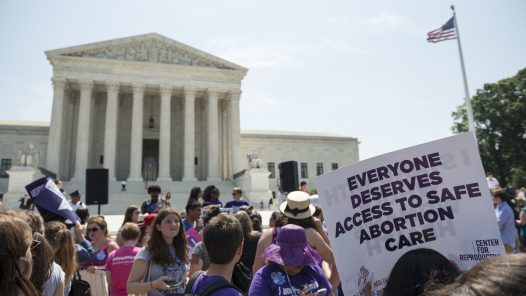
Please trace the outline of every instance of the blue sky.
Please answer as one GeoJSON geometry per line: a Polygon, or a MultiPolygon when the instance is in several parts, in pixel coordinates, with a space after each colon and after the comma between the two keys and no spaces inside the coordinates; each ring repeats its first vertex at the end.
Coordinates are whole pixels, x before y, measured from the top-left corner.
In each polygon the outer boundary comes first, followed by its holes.
{"type": "Polygon", "coordinates": [[[363,159],[451,135],[451,113],[463,100],[463,87],[456,40],[432,44],[426,43],[426,33],[442,25],[451,17],[450,5],[455,3],[458,19],[471,95],[486,82],[494,82],[513,75],[526,66],[526,2],[521,0],[499,1],[460,1],[454,3],[443,1],[246,1],[30,1],[4,0],[0,3],[0,119],[49,120],[52,100],[51,67],[43,52],[48,50],[140,34],[155,32],[249,68],[242,85],[241,129],[331,132],[358,138],[360,142],[360,158],[363,159]]]}

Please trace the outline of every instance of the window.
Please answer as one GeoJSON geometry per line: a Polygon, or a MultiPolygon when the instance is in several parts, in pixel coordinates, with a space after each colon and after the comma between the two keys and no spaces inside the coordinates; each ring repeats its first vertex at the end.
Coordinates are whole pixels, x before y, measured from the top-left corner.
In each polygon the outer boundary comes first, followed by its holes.
{"type": "Polygon", "coordinates": [[[269,178],[275,178],[275,163],[273,162],[268,162],[267,164],[267,168],[270,173],[269,178]]]}
{"type": "Polygon", "coordinates": [[[332,163],[331,167],[332,165],[332,170],[337,170],[338,168],[338,163],[332,163]]]}
{"type": "Polygon", "coordinates": [[[301,163],[301,178],[308,178],[308,168],[307,163],[301,163]]]}
{"type": "Polygon", "coordinates": [[[324,173],[323,164],[324,163],[318,163],[316,164],[316,168],[317,174],[318,176],[323,174],[324,173]]]}
{"type": "Polygon", "coordinates": [[[0,178],[7,178],[10,176],[5,172],[11,168],[11,159],[1,159],[0,168],[0,178]]]}

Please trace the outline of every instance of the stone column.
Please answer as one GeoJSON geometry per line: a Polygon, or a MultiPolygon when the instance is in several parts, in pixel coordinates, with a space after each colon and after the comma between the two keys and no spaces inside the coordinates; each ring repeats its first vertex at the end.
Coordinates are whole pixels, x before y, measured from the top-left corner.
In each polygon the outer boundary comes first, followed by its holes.
{"type": "Polygon", "coordinates": [[[73,180],[80,181],[85,179],[85,171],[87,167],[88,160],[90,127],[91,105],[93,85],[93,81],[85,80],[79,81],[81,91],[80,94],[80,99],[78,120],[77,129],[76,154],[75,165],[75,171],[73,180]]]}
{"type": "Polygon", "coordinates": [[[222,100],[222,140],[223,148],[222,146],[223,156],[223,174],[222,176],[223,180],[232,180],[231,167],[231,151],[230,147],[231,143],[230,136],[230,115],[229,117],[230,108],[229,106],[230,104],[228,100],[222,100]]]}
{"type": "Polygon", "coordinates": [[[128,181],[143,181],[142,174],[142,157],[143,135],[143,105],[145,85],[143,84],[132,84],[133,94],[132,128],[131,133],[130,173],[128,181]]]}
{"type": "Polygon", "coordinates": [[[195,172],[194,162],[195,154],[195,100],[196,90],[193,88],[186,88],[185,86],[184,92],[185,98],[184,103],[185,107],[184,132],[184,162],[183,181],[196,181],[195,172]]]}
{"type": "Polygon", "coordinates": [[[230,121],[231,125],[230,129],[231,133],[231,140],[232,162],[232,174],[235,174],[242,170],[241,164],[240,134],[240,121],[239,106],[241,91],[237,90],[230,92],[230,121]]]}
{"type": "Polygon", "coordinates": [[[208,174],[207,181],[211,182],[215,182],[220,181],[218,169],[219,157],[219,146],[220,144],[218,138],[219,129],[218,128],[218,92],[214,90],[208,90],[208,174]]]}
{"type": "Polygon", "coordinates": [[[116,165],[116,148],[117,128],[118,106],[118,102],[119,82],[111,82],[106,82],[107,93],[106,116],[105,124],[104,147],[104,168],[107,168],[109,171],[109,181],[115,181],[116,177],[116,165]]]}
{"type": "Polygon", "coordinates": [[[62,172],[59,172],[60,164],[60,159],[62,142],[64,105],[64,97],[66,82],[65,78],[60,78],[52,77],[54,95],[53,98],[51,119],[49,131],[47,153],[46,168],[51,171],[57,173],[58,176],[61,176],[62,172]]]}
{"type": "Polygon", "coordinates": [[[168,86],[161,86],[160,89],[161,95],[160,118],[159,152],[159,174],[157,180],[160,181],[172,181],[170,174],[170,168],[171,138],[170,132],[171,122],[171,101],[172,87],[168,86]]]}

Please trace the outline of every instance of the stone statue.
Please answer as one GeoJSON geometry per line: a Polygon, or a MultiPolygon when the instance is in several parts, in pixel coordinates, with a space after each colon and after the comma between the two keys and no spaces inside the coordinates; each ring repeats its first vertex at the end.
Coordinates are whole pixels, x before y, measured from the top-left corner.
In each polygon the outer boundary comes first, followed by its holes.
{"type": "Polygon", "coordinates": [[[30,143],[24,149],[20,150],[18,150],[18,156],[17,160],[19,166],[30,167],[37,167],[40,161],[40,151],[36,148],[34,144],[30,143]]]}
{"type": "Polygon", "coordinates": [[[249,169],[257,168],[261,168],[262,162],[259,153],[254,150],[252,152],[247,154],[247,157],[249,165],[249,169]]]}

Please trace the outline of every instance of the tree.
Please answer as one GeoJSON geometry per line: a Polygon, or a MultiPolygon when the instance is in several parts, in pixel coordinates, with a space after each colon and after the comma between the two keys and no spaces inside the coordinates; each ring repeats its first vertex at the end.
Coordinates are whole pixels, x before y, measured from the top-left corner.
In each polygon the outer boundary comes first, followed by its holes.
{"type": "MultiPolygon", "coordinates": [[[[504,187],[509,183],[516,188],[520,186],[526,187],[526,68],[519,71],[517,75],[502,80],[496,83],[488,83],[472,97],[473,114],[479,149],[485,170],[492,172],[496,176],[504,187]]],[[[454,133],[466,132],[468,128],[465,103],[456,109],[452,114],[454,121],[452,129],[454,133]]]]}

